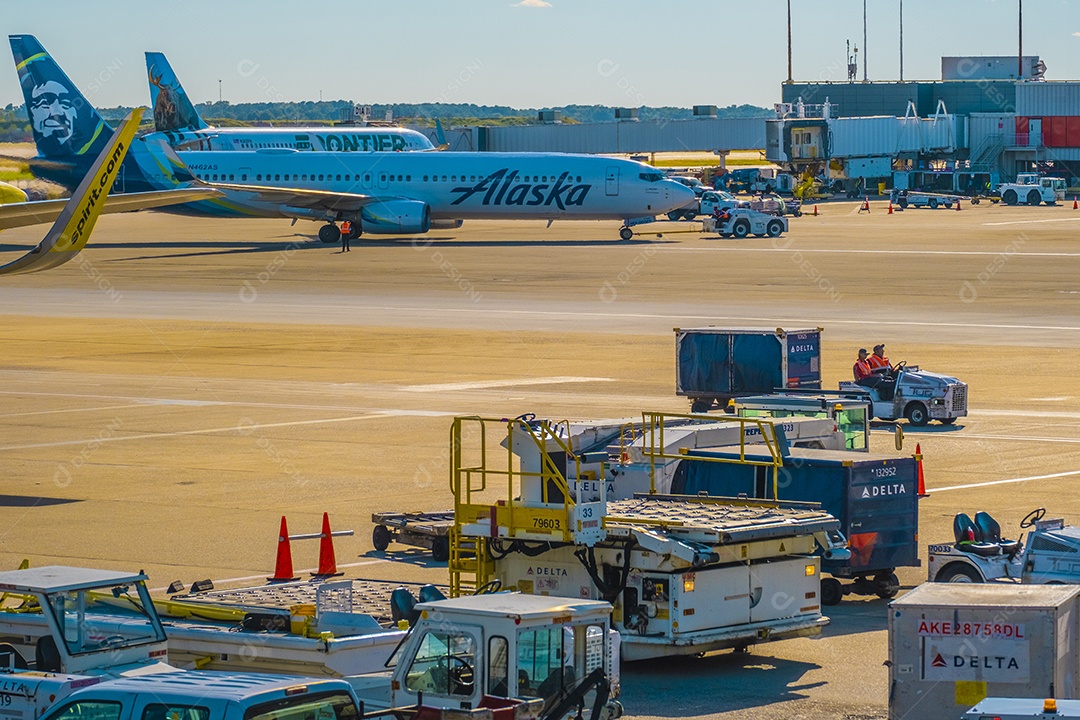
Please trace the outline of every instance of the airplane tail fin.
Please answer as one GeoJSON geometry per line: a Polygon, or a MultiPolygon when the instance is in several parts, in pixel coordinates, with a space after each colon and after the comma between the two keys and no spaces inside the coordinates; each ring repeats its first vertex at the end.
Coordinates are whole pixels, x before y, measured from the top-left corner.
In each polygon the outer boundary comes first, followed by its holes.
{"type": "Polygon", "coordinates": [[[9,38],[36,145],[40,156],[58,160],[74,160],[80,156],[95,157],[109,142],[111,128],[33,35],[13,35],[9,38]]]}
{"type": "Polygon", "coordinates": [[[436,149],[441,151],[449,148],[449,143],[447,142],[445,134],[439,118],[435,117],[436,149]]]}
{"type": "Polygon", "coordinates": [[[164,55],[158,52],[145,52],[146,62],[156,132],[174,132],[186,130],[202,130],[209,127],[197,111],[164,55]]]}

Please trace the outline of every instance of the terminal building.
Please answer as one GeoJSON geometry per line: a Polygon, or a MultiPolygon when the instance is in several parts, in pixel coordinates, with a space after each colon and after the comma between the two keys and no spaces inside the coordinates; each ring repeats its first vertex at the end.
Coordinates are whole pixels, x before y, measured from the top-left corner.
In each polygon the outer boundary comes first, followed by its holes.
{"type": "Polygon", "coordinates": [[[827,179],[834,186],[856,182],[871,190],[883,182],[887,187],[976,193],[1029,170],[1063,177],[1071,188],[1080,186],[1080,81],[1045,81],[1045,66],[1037,56],[1011,57],[943,57],[941,80],[906,82],[783,82],[774,118],[718,119],[715,106],[695,106],[693,119],[674,121],[640,121],[635,108],[619,108],[609,123],[563,124],[556,110],[542,112],[537,124],[528,126],[460,128],[447,136],[452,149],[483,151],[587,152],[602,154],[642,154],[691,151],[716,153],[718,166],[732,150],[765,150],[766,158],[799,178],[808,173],[827,179]]]}

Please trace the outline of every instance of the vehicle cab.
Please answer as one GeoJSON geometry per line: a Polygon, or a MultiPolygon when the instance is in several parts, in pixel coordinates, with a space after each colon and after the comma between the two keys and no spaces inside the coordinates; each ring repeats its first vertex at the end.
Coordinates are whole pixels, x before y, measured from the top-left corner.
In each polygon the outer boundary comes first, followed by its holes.
{"type": "MultiPolygon", "coordinates": [[[[607,699],[619,695],[618,662],[618,634],[610,630],[611,605],[605,602],[498,592],[416,604],[420,618],[387,663],[391,675],[390,694],[381,698],[379,704],[397,708],[417,703],[422,694],[424,705],[451,708],[480,707],[491,698],[536,697],[549,702],[580,687],[587,707],[597,703],[613,718],[622,708],[607,699]]],[[[351,678],[359,695],[367,700],[377,688],[386,686],[385,678],[351,678]]]]}
{"type": "Polygon", "coordinates": [[[717,206],[721,210],[730,210],[742,207],[749,207],[749,202],[737,200],[734,196],[727,192],[722,190],[710,190],[703,193],[701,196],[699,207],[700,214],[707,215],[712,215],[717,206]]]}
{"type": "Polygon", "coordinates": [[[314,679],[289,676],[192,671],[180,673],[120,678],[76,691],[43,716],[41,720],[358,720],[361,714],[357,698],[347,682],[337,679],[314,679]]]}
{"type": "Polygon", "coordinates": [[[36,671],[90,675],[122,675],[131,673],[172,672],[176,670],[164,663],[167,656],[166,635],[146,587],[147,575],[62,566],[50,566],[0,572],[0,587],[7,612],[0,615],[3,634],[22,641],[13,643],[13,652],[19,655],[13,664],[29,666],[31,658],[36,671]],[[106,605],[120,612],[107,618],[90,609],[106,605]]]}

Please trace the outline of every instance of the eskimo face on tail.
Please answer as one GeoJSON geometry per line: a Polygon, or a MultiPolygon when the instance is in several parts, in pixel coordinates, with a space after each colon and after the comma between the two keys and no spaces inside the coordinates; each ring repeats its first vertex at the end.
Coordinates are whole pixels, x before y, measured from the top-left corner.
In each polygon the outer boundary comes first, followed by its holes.
{"type": "Polygon", "coordinates": [[[156,130],[162,132],[174,131],[184,129],[199,129],[198,116],[190,101],[173,84],[168,81],[163,82],[164,72],[155,75],[155,70],[152,66],[148,72],[150,84],[158,90],[154,99],[154,118],[156,130]]]}
{"type": "Polygon", "coordinates": [[[49,146],[54,153],[75,152],[72,143],[76,123],[78,119],[78,96],[69,88],[54,79],[40,84],[33,84],[29,91],[31,125],[37,143],[41,146],[49,146]]]}

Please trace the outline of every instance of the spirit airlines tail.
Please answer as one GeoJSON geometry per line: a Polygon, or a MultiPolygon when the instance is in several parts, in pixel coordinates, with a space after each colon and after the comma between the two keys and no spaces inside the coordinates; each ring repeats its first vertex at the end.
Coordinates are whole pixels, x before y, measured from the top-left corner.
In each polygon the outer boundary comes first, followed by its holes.
{"type": "Polygon", "coordinates": [[[156,132],[166,133],[170,144],[175,148],[210,150],[254,150],[264,148],[290,148],[298,150],[319,150],[332,152],[365,151],[375,152],[398,151],[429,151],[435,149],[431,141],[422,133],[407,128],[355,126],[272,128],[211,128],[199,114],[164,55],[158,52],[146,52],[146,63],[156,132]]]}
{"type": "Polygon", "coordinates": [[[328,222],[319,235],[324,242],[334,242],[340,237],[335,221],[350,220],[354,234],[413,234],[426,232],[435,224],[470,219],[593,219],[624,221],[620,235],[627,240],[631,235],[630,225],[648,221],[695,199],[692,190],[667,178],[656,169],[638,162],[589,155],[530,153],[338,153],[283,151],[231,152],[186,151],[178,155],[160,144],[152,148],[148,142],[138,157],[152,156],[154,165],[160,167],[171,161],[177,174],[185,178],[189,174],[225,193],[228,205],[241,214],[298,217],[328,222]]]}

